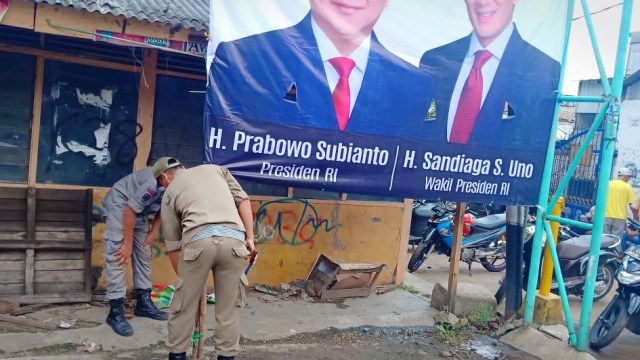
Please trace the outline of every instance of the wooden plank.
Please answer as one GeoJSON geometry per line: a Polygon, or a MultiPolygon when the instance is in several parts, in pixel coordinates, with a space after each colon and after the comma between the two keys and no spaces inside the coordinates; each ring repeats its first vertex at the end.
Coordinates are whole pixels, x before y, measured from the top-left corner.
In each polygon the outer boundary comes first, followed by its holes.
{"type": "Polygon", "coordinates": [[[36,189],[33,187],[29,187],[27,190],[27,206],[26,235],[28,240],[34,239],[35,233],[36,211],[36,189]]]}
{"type": "Polygon", "coordinates": [[[35,9],[33,2],[29,1],[11,0],[6,13],[2,19],[2,25],[17,27],[28,29],[34,29],[35,9]]]}
{"type": "Polygon", "coordinates": [[[23,261],[4,261],[0,262],[0,271],[4,272],[5,271],[25,271],[25,262],[23,261]]]}
{"type": "Polygon", "coordinates": [[[0,211],[0,221],[26,221],[26,211],[1,210],[0,211]]]}
{"type": "Polygon", "coordinates": [[[404,198],[404,204],[401,228],[400,233],[400,240],[397,266],[394,272],[394,283],[397,285],[404,283],[404,278],[408,263],[407,251],[409,246],[409,236],[411,224],[411,220],[413,211],[413,199],[404,198]]]}
{"type": "MultiPolygon", "coordinates": [[[[20,295],[17,293],[10,296],[4,297],[2,298],[6,300],[23,304],[45,304],[68,303],[74,303],[91,302],[91,296],[83,293],[50,294],[42,295],[20,295]]],[[[1,290],[0,294],[2,294],[1,290]]]]}
{"type": "Polygon", "coordinates": [[[22,199],[0,199],[0,210],[22,211],[26,211],[26,202],[22,199]]]}
{"type": "Polygon", "coordinates": [[[162,70],[158,69],[157,72],[158,75],[177,77],[185,78],[197,80],[202,80],[206,81],[207,77],[203,75],[192,74],[177,72],[176,71],[162,70]]]}
{"type": "Polygon", "coordinates": [[[0,232],[26,232],[26,219],[23,221],[0,221],[0,232]]]}
{"type": "Polygon", "coordinates": [[[35,283],[35,294],[42,295],[54,293],[73,292],[84,292],[84,282],[70,282],[66,283],[57,282],[53,283],[35,283]]]}
{"type": "Polygon", "coordinates": [[[31,185],[36,183],[37,169],[37,162],[40,134],[43,90],[44,78],[44,67],[45,61],[43,56],[37,56],[36,63],[35,82],[33,100],[33,110],[30,143],[30,151],[28,175],[27,183],[31,185]]]}
{"type": "Polygon", "coordinates": [[[43,260],[35,262],[35,271],[50,270],[54,271],[65,270],[71,270],[84,269],[85,264],[85,260],[43,260]]]}
{"type": "MultiPolygon", "coordinates": [[[[26,239],[26,232],[22,231],[12,232],[7,232],[0,230],[0,241],[3,240],[22,240],[26,239]]],[[[0,248],[2,247],[0,244],[0,248]]]]}
{"type": "Polygon", "coordinates": [[[25,276],[25,272],[23,271],[3,271],[1,276],[0,277],[0,284],[24,284],[25,276]]]}
{"type": "Polygon", "coordinates": [[[35,271],[35,283],[66,283],[71,282],[84,283],[84,272],[81,270],[65,270],[61,271],[35,271]]]}
{"type": "Polygon", "coordinates": [[[85,211],[85,201],[57,201],[43,200],[39,200],[36,207],[38,212],[62,212],[66,213],[73,212],[79,212],[81,213],[85,211]]]}
{"type": "Polygon", "coordinates": [[[4,300],[8,300],[6,295],[23,295],[24,293],[24,284],[0,284],[0,297],[4,300]]]}
{"type": "MultiPolygon", "coordinates": [[[[90,188],[85,191],[85,229],[84,227],[85,233],[85,241],[92,242],[93,220],[93,189],[90,188]]],[[[87,262],[91,264],[91,261],[87,262]]],[[[90,268],[89,271],[90,273],[90,268]]]]}
{"type": "Polygon", "coordinates": [[[152,141],[153,121],[155,105],[156,82],[158,50],[154,49],[143,49],[143,65],[144,71],[140,77],[138,107],[137,122],[142,126],[143,130],[135,139],[137,150],[136,156],[133,167],[134,171],[139,170],[147,166],[147,162],[150,154],[152,141]]]}
{"type": "Polygon", "coordinates": [[[2,186],[4,187],[0,187],[0,199],[21,199],[25,200],[26,198],[26,188],[10,187],[6,187],[2,186]]]}
{"type": "Polygon", "coordinates": [[[18,316],[28,314],[43,309],[51,307],[48,305],[36,304],[38,305],[33,305],[23,306],[11,312],[10,315],[14,316],[18,316]]]}
{"type": "Polygon", "coordinates": [[[36,215],[36,221],[45,221],[68,222],[80,222],[84,226],[84,213],[70,213],[48,212],[37,212],[36,215]]]}
{"type": "Polygon", "coordinates": [[[88,249],[92,247],[92,243],[88,242],[82,242],[84,243],[76,242],[46,241],[47,242],[38,241],[21,241],[7,240],[1,242],[1,246],[3,250],[16,249],[63,249],[67,250],[76,249],[88,249]]]}
{"type": "Polygon", "coordinates": [[[462,229],[463,231],[463,226],[462,226],[466,209],[466,203],[459,202],[457,205],[456,212],[454,216],[454,239],[451,251],[449,275],[448,282],[448,290],[447,294],[450,311],[455,311],[455,300],[457,292],[457,288],[462,244],[463,236],[462,229]]]}
{"type": "Polygon", "coordinates": [[[0,251],[0,261],[23,261],[26,257],[26,253],[23,251],[0,251]]]}
{"type": "Polygon", "coordinates": [[[35,253],[35,258],[37,261],[42,260],[81,260],[85,259],[85,251],[61,251],[63,250],[50,251],[42,250],[35,253]]]}
{"type": "Polygon", "coordinates": [[[85,231],[61,232],[50,232],[36,231],[34,238],[35,240],[44,241],[62,241],[85,242],[85,231]]]}
{"type": "Polygon", "coordinates": [[[64,232],[70,232],[83,231],[84,227],[84,224],[80,222],[62,222],[45,221],[41,222],[36,222],[36,232],[45,232],[49,231],[64,232]]]}
{"type": "Polygon", "coordinates": [[[35,269],[34,262],[35,264],[34,254],[35,250],[31,249],[26,249],[25,272],[25,295],[34,295],[34,285],[33,287],[34,279],[34,267],[35,269]]]}
{"type": "Polygon", "coordinates": [[[21,325],[33,327],[48,330],[56,330],[57,325],[53,323],[45,323],[40,321],[32,320],[14,316],[4,314],[0,314],[0,321],[8,322],[21,325]]]}
{"type": "Polygon", "coordinates": [[[79,201],[83,202],[85,199],[85,193],[84,189],[73,190],[71,189],[58,189],[42,188],[38,188],[36,195],[36,200],[44,200],[67,201],[79,201]]]}

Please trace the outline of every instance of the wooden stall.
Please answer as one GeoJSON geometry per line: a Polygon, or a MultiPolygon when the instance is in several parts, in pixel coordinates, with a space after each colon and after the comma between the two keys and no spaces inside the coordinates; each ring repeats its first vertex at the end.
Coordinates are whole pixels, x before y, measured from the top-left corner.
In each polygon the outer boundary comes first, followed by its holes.
{"type": "Polygon", "coordinates": [[[92,243],[91,239],[93,196],[93,190],[51,189],[30,187],[23,188],[0,187],[0,274],[0,298],[25,303],[85,302],[91,300],[91,255],[92,243]]]}

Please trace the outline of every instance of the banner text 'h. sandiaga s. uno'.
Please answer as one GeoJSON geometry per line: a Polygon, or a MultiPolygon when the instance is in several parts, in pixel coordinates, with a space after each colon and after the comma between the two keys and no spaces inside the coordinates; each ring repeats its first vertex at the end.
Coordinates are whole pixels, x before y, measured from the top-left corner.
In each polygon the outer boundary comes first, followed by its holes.
{"type": "Polygon", "coordinates": [[[534,204],[537,200],[556,102],[567,3],[550,0],[492,1],[461,0],[407,1],[379,0],[211,0],[211,39],[208,49],[208,85],[204,121],[205,161],[227,166],[236,176],[263,182],[352,193],[475,202],[492,202],[504,204],[534,204]]]}

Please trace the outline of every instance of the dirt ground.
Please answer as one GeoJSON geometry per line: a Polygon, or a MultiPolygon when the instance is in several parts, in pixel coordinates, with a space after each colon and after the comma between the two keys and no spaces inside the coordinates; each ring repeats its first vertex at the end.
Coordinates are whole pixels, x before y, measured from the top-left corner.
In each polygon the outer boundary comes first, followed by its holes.
{"type": "MultiPolygon", "coordinates": [[[[527,360],[536,358],[505,345],[487,336],[463,332],[456,344],[446,343],[434,328],[428,327],[379,328],[373,327],[360,327],[349,329],[329,329],[314,333],[297,334],[274,341],[252,341],[245,339],[241,340],[242,352],[237,358],[241,360],[269,360],[292,359],[319,360],[338,359],[387,360],[438,359],[479,360],[483,359],[510,360],[527,360]]],[[[158,360],[168,358],[163,343],[159,341],[157,345],[130,351],[116,352],[108,352],[101,351],[94,353],[99,359],[141,359],[158,360]]],[[[47,355],[75,354],[76,345],[69,344],[33,350],[28,353],[11,355],[31,358],[47,355]]],[[[205,359],[215,359],[212,339],[205,342],[205,359]]]]}

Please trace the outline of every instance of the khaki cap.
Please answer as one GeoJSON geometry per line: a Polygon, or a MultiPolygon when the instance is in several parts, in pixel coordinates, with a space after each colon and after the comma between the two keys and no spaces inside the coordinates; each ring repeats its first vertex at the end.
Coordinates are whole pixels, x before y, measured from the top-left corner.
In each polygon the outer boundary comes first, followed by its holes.
{"type": "Polygon", "coordinates": [[[162,173],[169,169],[182,165],[179,160],[172,157],[162,157],[155,162],[153,166],[153,174],[154,178],[158,178],[162,173]]]}

